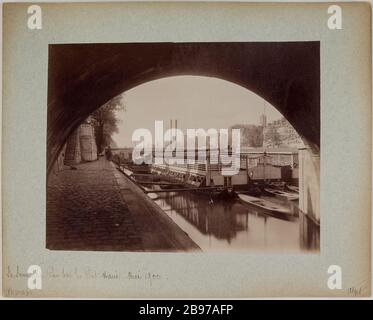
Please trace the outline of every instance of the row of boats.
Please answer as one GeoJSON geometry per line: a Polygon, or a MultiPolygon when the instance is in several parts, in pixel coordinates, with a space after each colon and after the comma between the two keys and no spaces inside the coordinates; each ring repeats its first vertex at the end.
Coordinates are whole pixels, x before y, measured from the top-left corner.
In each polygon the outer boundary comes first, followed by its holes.
{"type": "Polygon", "coordinates": [[[172,192],[175,191],[186,191],[208,195],[211,199],[224,200],[232,200],[239,199],[241,203],[252,208],[258,209],[264,213],[277,216],[286,217],[294,215],[293,205],[299,198],[299,188],[295,186],[289,185],[283,182],[276,182],[256,184],[250,186],[239,190],[232,188],[221,187],[209,188],[206,187],[194,188],[182,183],[174,181],[167,181],[165,177],[156,177],[144,171],[139,172],[138,167],[135,172],[130,168],[126,168],[120,167],[121,171],[126,171],[125,173],[141,185],[157,185],[160,190],[172,192]]]}

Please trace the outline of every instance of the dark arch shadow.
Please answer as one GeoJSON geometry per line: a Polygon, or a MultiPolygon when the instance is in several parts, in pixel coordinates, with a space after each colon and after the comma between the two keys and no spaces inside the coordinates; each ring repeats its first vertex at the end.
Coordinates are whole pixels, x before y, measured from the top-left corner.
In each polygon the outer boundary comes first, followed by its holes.
{"type": "Polygon", "coordinates": [[[179,75],[192,75],[219,78],[239,85],[259,95],[279,110],[315,153],[319,153],[320,139],[320,51],[319,42],[255,42],[247,43],[230,42],[226,43],[137,43],[115,44],[49,44],[47,144],[47,169],[49,173],[63,145],[70,134],[88,115],[118,94],[152,80],[179,75]]]}

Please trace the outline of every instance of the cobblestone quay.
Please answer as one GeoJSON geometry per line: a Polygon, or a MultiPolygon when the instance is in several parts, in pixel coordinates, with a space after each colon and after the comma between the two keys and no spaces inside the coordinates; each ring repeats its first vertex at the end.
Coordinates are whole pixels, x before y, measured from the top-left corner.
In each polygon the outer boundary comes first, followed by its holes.
{"type": "Polygon", "coordinates": [[[57,250],[94,250],[117,251],[180,251],[199,250],[198,246],[153,202],[132,182],[122,174],[116,170],[113,164],[103,158],[96,161],[78,164],[73,168],[66,167],[56,175],[52,173],[48,180],[47,193],[46,234],[46,245],[48,249],[57,250]]]}

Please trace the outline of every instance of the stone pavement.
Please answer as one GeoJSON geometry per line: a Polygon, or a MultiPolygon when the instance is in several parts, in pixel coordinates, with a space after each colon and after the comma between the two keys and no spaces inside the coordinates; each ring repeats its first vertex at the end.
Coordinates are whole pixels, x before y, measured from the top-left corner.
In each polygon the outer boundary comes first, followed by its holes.
{"type": "Polygon", "coordinates": [[[49,178],[47,190],[46,245],[48,249],[57,250],[96,250],[119,251],[174,251],[199,250],[195,243],[131,181],[115,169],[113,164],[101,157],[99,160],[75,165],[76,170],[66,167],[56,175],[52,174],[49,178]]]}

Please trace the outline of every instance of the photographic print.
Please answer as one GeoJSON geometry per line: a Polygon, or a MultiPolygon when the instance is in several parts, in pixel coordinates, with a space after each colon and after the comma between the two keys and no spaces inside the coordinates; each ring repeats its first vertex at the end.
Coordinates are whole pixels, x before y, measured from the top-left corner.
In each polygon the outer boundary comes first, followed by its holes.
{"type": "Polygon", "coordinates": [[[5,297],[120,298],[230,298],[367,297],[371,295],[371,10],[370,4],[357,2],[283,3],[220,2],[153,2],[37,3],[4,3],[3,10],[2,183],[2,292],[5,297]]]}

